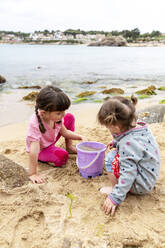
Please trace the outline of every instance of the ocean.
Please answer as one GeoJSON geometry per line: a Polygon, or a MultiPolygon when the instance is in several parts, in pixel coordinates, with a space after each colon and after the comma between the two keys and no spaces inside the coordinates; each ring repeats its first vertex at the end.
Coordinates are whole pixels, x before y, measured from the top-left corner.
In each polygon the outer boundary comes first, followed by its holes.
{"type": "MultiPolygon", "coordinates": [[[[17,88],[20,86],[29,86],[38,85],[42,86],[51,84],[61,88],[68,94],[73,102],[78,94],[84,91],[88,90],[97,92],[93,96],[89,96],[87,102],[92,102],[101,100],[107,96],[101,93],[102,87],[111,88],[120,88],[125,91],[124,95],[128,96],[134,93],[138,90],[151,85],[155,85],[156,87],[165,86],[165,47],[90,47],[83,45],[45,45],[9,44],[0,44],[0,74],[6,78],[7,83],[0,85],[0,113],[13,108],[20,103],[22,96],[28,94],[31,90],[22,90],[17,88]],[[87,84],[88,80],[94,82],[93,84],[87,84]]],[[[158,96],[163,98],[163,91],[157,91],[158,96]]]]}

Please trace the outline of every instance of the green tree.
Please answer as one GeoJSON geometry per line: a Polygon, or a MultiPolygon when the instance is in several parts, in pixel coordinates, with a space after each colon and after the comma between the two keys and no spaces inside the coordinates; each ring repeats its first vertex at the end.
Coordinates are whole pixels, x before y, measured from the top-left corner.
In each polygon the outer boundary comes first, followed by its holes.
{"type": "Polygon", "coordinates": [[[109,33],[113,36],[119,36],[120,34],[120,32],[116,30],[113,31],[109,33]]]}
{"type": "Polygon", "coordinates": [[[121,35],[125,38],[127,39],[132,37],[132,32],[128,30],[124,30],[120,32],[120,36],[121,35]]]}
{"type": "Polygon", "coordinates": [[[49,30],[45,29],[43,32],[43,33],[46,37],[49,33],[49,30]]]}
{"type": "Polygon", "coordinates": [[[146,32],[148,33],[141,34],[140,36],[145,38],[150,37],[150,33],[146,32]]]}
{"type": "Polygon", "coordinates": [[[157,31],[155,31],[153,30],[150,35],[152,37],[157,37],[161,35],[161,32],[157,31]]]}
{"type": "Polygon", "coordinates": [[[140,35],[140,30],[137,28],[136,28],[131,31],[133,40],[136,40],[140,35]]]}

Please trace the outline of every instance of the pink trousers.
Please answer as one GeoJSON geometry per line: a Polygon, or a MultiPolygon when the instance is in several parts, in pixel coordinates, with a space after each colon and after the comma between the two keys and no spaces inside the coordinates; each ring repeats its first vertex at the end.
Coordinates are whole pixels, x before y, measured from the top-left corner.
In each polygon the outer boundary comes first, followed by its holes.
{"type": "MultiPolygon", "coordinates": [[[[61,148],[55,146],[55,144],[61,136],[60,134],[59,134],[56,139],[56,140],[53,144],[48,147],[43,149],[39,154],[38,160],[42,162],[49,162],[54,163],[55,166],[59,167],[65,164],[67,164],[66,163],[68,159],[68,153],[65,149],[61,148]]],[[[64,124],[67,129],[73,131],[75,130],[75,120],[74,116],[70,113],[67,113],[64,117],[64,124]]]]}

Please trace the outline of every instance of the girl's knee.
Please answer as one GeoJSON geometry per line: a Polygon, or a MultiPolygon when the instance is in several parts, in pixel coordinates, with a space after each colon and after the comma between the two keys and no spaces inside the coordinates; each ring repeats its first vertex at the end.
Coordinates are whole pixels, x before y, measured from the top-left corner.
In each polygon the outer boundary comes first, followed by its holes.
{"type": "Polygon", "coordinates": [[[56,160],[55,163],[56,166],[60,166],[65,165],[68,159],[68,155],[69,156],[67,151],[63,149],[59,149],[55,151],[56,160]]]}
{"type": "Polygon", "coordinates": [[[69,113],[67,113],[64,117],[64,124],[66,128],[72,131],[74,131],[75,127],[75,118],[73,114],[69,113]]]}
{"type": "Polygon", "coordinates": [[[73,114],[69,113],[67,113],[64,117],[64,119],[66,119],[70,121],[75,121],[75,118],[73,114]]]}

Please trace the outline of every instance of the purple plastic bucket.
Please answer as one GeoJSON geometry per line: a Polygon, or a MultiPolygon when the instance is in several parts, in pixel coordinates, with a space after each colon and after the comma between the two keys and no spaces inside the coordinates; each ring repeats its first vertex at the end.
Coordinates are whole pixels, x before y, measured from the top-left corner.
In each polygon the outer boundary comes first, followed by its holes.
{"type": "Polygon", "coordinates": [[[105,153],[106,147],[103,143],[97,142],[82,142],[76,145],[77,153],[77,163],[79,170],[81,176],[87,179],[90,178],[103,175],[102,174],[102,170],[103,172],[105,153]],[[89,147],[87,148],[92,149],[92,151],[82,149],[85,147],[89,147]]]}

